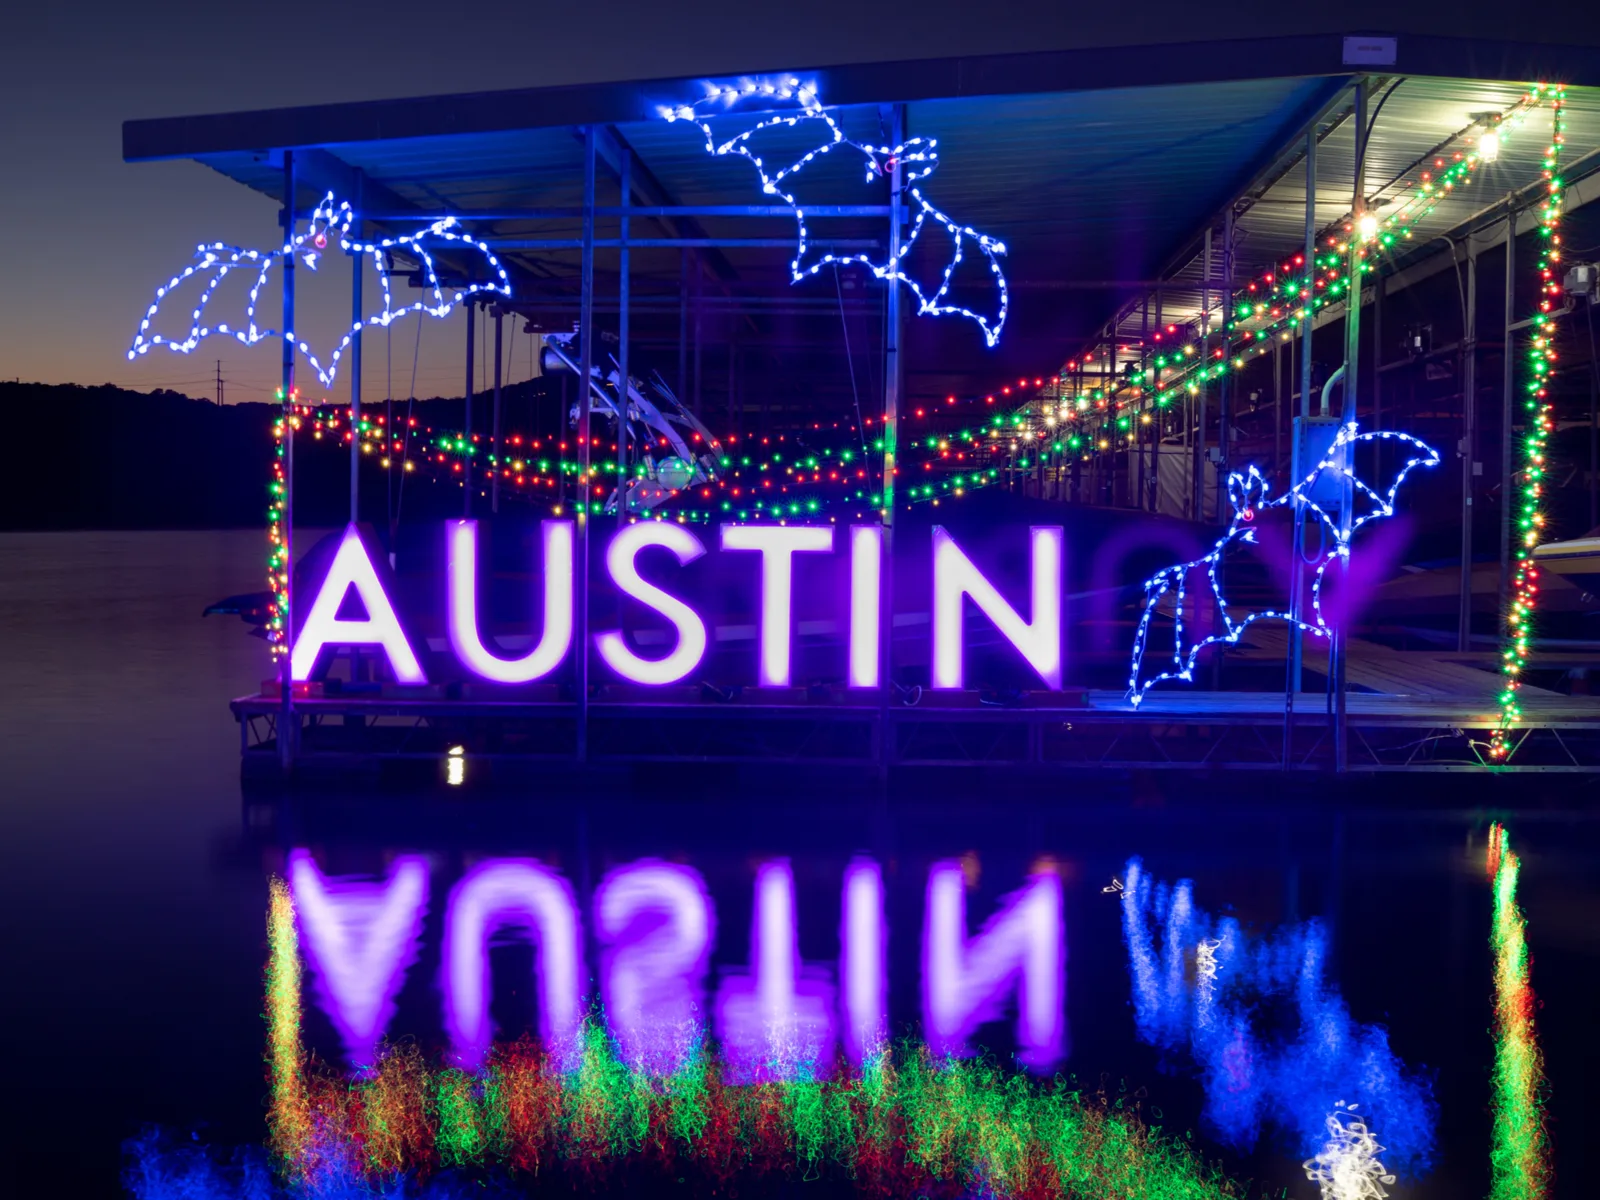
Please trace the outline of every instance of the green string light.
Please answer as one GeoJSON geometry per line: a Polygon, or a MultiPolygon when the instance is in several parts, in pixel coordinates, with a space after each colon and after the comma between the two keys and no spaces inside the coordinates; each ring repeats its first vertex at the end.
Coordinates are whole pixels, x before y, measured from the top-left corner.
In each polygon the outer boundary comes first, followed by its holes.
{"type": "Polygon", "coordinates": [[[1564,85],[1540,85],[1537,91],[1548,95],[1552,111],[1552,135],[1542,163],[1547,195],[1539,212],[1539,299],[1527,352],[1528,381],[1525,387],[1521,483],[1512,549],[1514,557],[1511,598],[1505,615],[1500,664],[1504,681],[1499,697],[1500,722],[1492,733],[1488,751],[1491,762],[1506,763],[1513,751],[1509,733],[1523,715],[1518,699],[1528,662],[1539,590],[1539,571],[1533,554],[1543,539],[1545,520],[1543,510],[1547,442],[1554,427],[1548,396],[1549,377],[1555,357],[1553,346],[1555,311],[1562,286],[1557,275],[1561,257],[1559,232],[1564,188],[1558,169],[1565,138],[1564,85]]]}

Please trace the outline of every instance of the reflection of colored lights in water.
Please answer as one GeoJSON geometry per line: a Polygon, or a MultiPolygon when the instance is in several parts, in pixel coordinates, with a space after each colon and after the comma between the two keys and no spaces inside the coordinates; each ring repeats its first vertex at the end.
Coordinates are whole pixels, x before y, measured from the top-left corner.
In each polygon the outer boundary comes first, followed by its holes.
{"type": "Polygon", "coordinates": [[[390,1050],[364,1078],[312,1075],[313,1134],[284,1165],[311,1195],[351,1194],[409,1173],[420,1180],[439,1170],[493,1168],[557,1174],[572,1183],[602,1191],[650,1166],[682,1182],[688,1175],[717,1187],[766,1187],[779,1178],[850,1180],[859,1191],[882,1195],[1026,1197],[1148,1197],[1157,1200],[1208,1200],[1244,1194],[1177,1139],[1166,1138],[1105,1097],[1085,1098],[1062,1080],[1041,1081],[984,1060],[936,1060],[924,1047],[910,1046],[869,1059],[862,1070],[824,1080],[807,1077],[740,1085],[729,1082],[720,1062],[701,1047],[670,1075],[654,1075],[629,1068],[596,1021],[584,1025],[578,1066],[566,1072],[531,1039],[495,1047],[480,1071],[428,1066],[414,1046],[390,1050]]]}
{"type": "Polygon", "coordinates": [[[1543,1118],[1544,1065],[1532,1018],[1536,1000],[1529,982],[1529,961],[1525,920],[1515,898],[1520,866],[1502,826],[1491,826],[1489,853],[1494,866],[1494,911],[1491,941],[1494,959],[1495,999],[1495,1053],[1493,1073],[1494,1111],[1491,1158],[1492,1172],[1491,1200],[1534,1200],[1547,1194],[1549,1179],[1548,1147],[1543,1118]]]}
{"type": "Polygon", "coordinates": [[[1317,921],[1286,927],[1266,937],[1247,939],[1236,919],[1215,919],[1194,905],[1190,881],[1172,885],[1151,879],[1137,859],[1128,863],[1121,899],[1136,1027],[1141,1039],[1168,1051],[1187,1051],[1200,1069],[1205,1092],[1204,1119],[1224,1142],[1242,1150],[1253,1146],[1268,1121],[1290,1131],[1301,1154],[1314,1157],[1326,1148],[1328,1115],[1342,1099],[1357,1103],[1382,1133],[1396,1164],[1415,1174],[1427,1169],[1433,1145],[1434,1106],[1426,1081],[1407,1071],[1390,1049],[1384,1029],[1357,1022],[1325,976],[1327,930],[1317,921]]]}
{"type": "Polygon", "coordinates": [[[1325,1121],[1329,1139],[1321,1151],[1302,1165],[1309,1179],[1319,1185],[1322,1200],[1382,1200],[1389,1195],[1385,1187],[1396,1181],[1376,1155],[1384,1150],[1356,1112],[1358,1106],[1339,1103],[1325,1121]]]}
{"type": "Polygon", "coordinates": [[[310,1136],[311,1126],[305,1077],[305,1062],[301,1039],[301,966],[293,903],[284,881],[274,877],[270,882],[268,929],[269,954],[265,982],[266,1017],[268,1028],[268,1060],[272,1099],[268,1117],[270,1140],[274,1151],[288,1164],[302,1157],[310,1136]]]}
{"type": "MultiPolygon", "coordinates": [[[[981,1059],[937,1059],[922,1045],[869,1056],[859,1069],[821,1080],[807,1071],[753,1084],[734,1084],[723,1062],[697,1036],[674,1070],[654,1073],[625,1064],[598,1018],[581,1021],[576,1047],[552,1056],[530,1038],[490,1048],[480,1069],[428,1065],[414,1045],[382,1052],[368,1071],[353,1078],[314,1065],[302,1046],[300,1020],[301,969],[294,903],[284,883],[271,881],[266,1002],[272,1099],[268,1115],[271,1146],[295,1195],[386,1194],[405,1174],[421,1180],[438,1170],[500,1167],[516,1172],[554,1172],[598,1190],[636,1176],[644,1165],[681,1180],[691,1175],[720,1187],[769,1185],[774,1179],[835,1177],[879,1196],[981,1194],[993,1197],[1149,1197],[1155,1200],[1209,1200],[1242,1195],[1242,1190],[1178,1141],[1153,1131],[1117,1100],[1083,1095],[1061,1079],[1041,1080],[981,1059]]],[[[203,1155],[175,1153],[152,1143],[133,1147],[141,1177],[163,1185],[136,1195],[197,1197],[246,1194],[214,1183],[216,1165],[203,1155]]],[[[251,1197],[277,1195],[252,1176],[251,1197]]]]}

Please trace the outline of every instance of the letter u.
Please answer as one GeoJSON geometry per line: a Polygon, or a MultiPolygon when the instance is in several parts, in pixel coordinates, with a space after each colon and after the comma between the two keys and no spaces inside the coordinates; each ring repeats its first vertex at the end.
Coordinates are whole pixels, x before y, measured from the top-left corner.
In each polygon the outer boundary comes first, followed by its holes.
{"type": "Polygon", "coordinates": [[[541,636],[528,654],[518,659],[501,659],[486,647],[479,629],[477,578],[477,523],[471,519],[452,522],[448,536],[448,628],[453,651],[464,666],[483,679],[502,684],[530,683],[547,675],[563,662],[571,647],[574,619],[573,582],[573,527],[570,521],[546,521],[542,523],[544,596],[544,624],[541,636]]]}

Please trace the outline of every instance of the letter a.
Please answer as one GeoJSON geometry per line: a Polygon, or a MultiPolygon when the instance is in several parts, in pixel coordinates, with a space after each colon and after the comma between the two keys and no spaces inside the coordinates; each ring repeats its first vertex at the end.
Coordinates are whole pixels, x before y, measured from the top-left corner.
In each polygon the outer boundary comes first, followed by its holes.
{"type": "Polygon", "coordinates": [[[342,542],[314,600],[291,653],[291,677],[296,682],[308,681],[325,646],[376,645],[383,649],[398,682],[409,684],[426,683],[425,675],[401,628],[400,622],[369,557],[355,524],[347,525],[342,542]],[[368,614],[362,619],[340,619],[338,611],[352,588],[368,614]]]}
{"type": "Polygon", "coordinates": [[[291,891],[328,1015],[339,1031],[353,1065],[364,1068],[375,1064],[377,1045],[394,1011],[394,998],[417,951],[428,886],[426,859],[413,855],[397,858],[387,879],[379,884],[325,879],[308,852],[300,848],[289,855],[288,869],[291,891]]]}

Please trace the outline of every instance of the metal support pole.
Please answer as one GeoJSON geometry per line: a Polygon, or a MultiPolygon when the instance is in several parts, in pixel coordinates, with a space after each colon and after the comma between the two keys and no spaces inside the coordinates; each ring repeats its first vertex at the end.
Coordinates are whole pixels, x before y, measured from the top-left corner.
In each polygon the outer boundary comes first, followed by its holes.
{"type": "MultiPolygon", "coordinates": [[[[1222,269],[1223,273],[1219,336],[1222,370],[1218,386],[1219,416],[1216,521],[1224,521],[1223,502],[1225,481],[1230,467],[1234,396],[1230,333],[1233,280],[1234,205],[1230,203],[1225,215],[1222,252],[1222,269]]],[[[1212,687],[1220,690],[1222,657],[1218,655],[1212,659],[1212,687]]],[[[1220,558],[1216,565],[1216,575],[1221,593],[1227,564],[1220,558]]],[[[1221,632],[1225,613],[1219,611],[1214,614],[1213,632],[1221,632]]]]}
{"type": "Polygon", "coordinates": [[[1467,271],[1465,329],[1461,348],[1463,421],[1460,448],[1462,464],[1460,525],[1461,529],[1460,549],[1461,565],[1458,598],[1458,651],[1470,650],[1472,606],[1473,540],[1473,501],[1476,440],[1477,281],[1476,252],[1469,237],[1467,271]]]}
{"type": "MultiPolygon", "coordinates": [[[[900,281],[892,276],[885,281],[884,392],[881,516],[884,561],[881,570],[882,637],[880,650],[881,750],[885,767],[893,760],[893,732],[890,721],[893,680],[894,600],[894,539],[898,419],[903,379],[903,365],[900,349],[902,330],[902,295],[900,281]]],[[[889,263],[899,264],[902,244],[902,209],[903,173],[900,155],[894,154],[889,175],[890,195],[889,263]]],[[[905,106],[896,104],[890,109],[890,145],[898,147],[905,141],[905,106]]]]}
{"type": "Polygon", "coordinates": [[[589,530],[591,444],[590,439],[591,383],[593,357],[593,311],[596,169],[598,130],[593,126],[584,127],[584,160],[581,276],[578,381],[578,502],[576,506],[577,556],[575,609],[576,757],[580,763],[588,760],[589,566],[589,530]]]}
{"type": "Polygon", "coordinates": [[[1305,187],[1306,191],[1304,236],[1305,304],[1301,335],[1301,364],[1300,417],[1310,417],[1310,401],[1313,378],[1313,332],[1312,305],[1315,293],[1314,280],[1314,268],[1316,244],[1317,152],[1317,129],[1314,124],[1308,131],[1305,158],[1305,187]]]}
{"type": "Polygon", "coordinates": [[[677,398],[680,403],[687,403],[688,337],[689,251],[680,251],[679,322],[677,387],[677,398]]]}
{"type": "MultiPolygon", "coordinates": [[[[631,288],[630,279],[629,218],[625,215],[620,218],[619,345],[619,368],[617,439],[617,474],[616,487],[618,528],[627,523],[627,498],[629,433],[628,429],[630,362],[629,355],[631,288]]],[[[632,149],[624,146],[620,152],[620,172],[621,204],[625,212],[632,202],[632,149]]]]}
{"type": "MultiPolygon", "coordinates": [[[[1305,292],[1301,321],[1300,415],[1302,424],[1294,426],[1290,452],[1290,485],[1301,478],[1300,447],[1303,423],[1310,415],[1310,398],[1313,374],[1313,314],[1316,223],[1318,123],[1314,121],[1306,130],[1304,243],[1303,260],[1305,292]]],[[[1285,768],[1290,765],[1294,705],[1303,682],[1303,632],[1295,622],[1299,619],[1302,595],[1304,514],[1296,505],[1293,516],[1290,598],[1289,602],[1292,619],[1287,632],[1284,739],[1282,760],[1285,768]]]]}
{"type": "Polygon", "coordinates": [[[294,642],[293,602],[293,414],[295,394],[295,254],[290,250],[296,230],[296,178],[293,150],[283,152],[283,203],[279,219],[283,232],[282,300],[281,379],[283,427],[283,495],[279,497],[282,529],[282,636],[280,668],[281,696],[277,732],[281,769],[286,775],[292,771],[296,750],[296,726],[298,719],[294,711],[291,652],[294,642]]]}
{"type": "MultiPolygon", "coordinates": [[[[1384,349],[1383,334],[1383,318],[1387,281],[1380,263],[1374,273],[1372,312],[1373,324],[1373,364],[1371,376],[1372,398],[1371,428],[1375,431],[1383,429],[1383,417],[1381,403],[1382,361],[1384,349]]],[[[1382,478],[1384,450],[1383,439],[1378,439],[1373,445],[1373,468],[1375,477],[1382,478]]]]}
{"type": "Polygon", "coordinates": [[[1594,315],[1595,300],[1591,298],[1585,305],[1586,323],[1589,337],[1590,359],[1589,497],[1589,520],[1588,529],[1592,531],[1600,524],[1600,359],[1597,359],[1594,325],[1594,315]]]}
{"type": "MultiPolygon", "coordinates": [[[[1230,205],[1225,215],[1223,255],[1223,278],[1220,333],[1223,355],[1221,362],[1224,368],[1219,385],[1219,461],[1217,472],[1219,481],[1225,479],[1231,464],[1233,410],[1236,402],[1235,387],[1232,377],[1231,317],[1230,310],[1234,284],[1234,234],[1235,214],[1234,207],[1230,205]]],[[[1218,520],[1222,520],[1220,492],[1218,520]]]]}
{"type": "Polygon", "coordinates": [[[1195,428],[1192,446],[1192,470],[1193,474],[1192,517],[1198,521],[1205,521],[1204,501],[1207,405],[1203,371],[1210,363],[1210,286],[1213,267],[1212,229],[1208,226],[1204,235],[1203,274],[1201,289],[1201,341],[1202,383],[1195,397],[1195,428]]]}
{"type": "Polygon", "coordinates": [[[1274,447],[1273,470],[1274,478],[1280,480],[1284,479],[1283,460],[1283,400],[1281,355],[1282,339],[1275,336],[1273,346],[1273,397],[1274,419],[1274,447]]]}
{"type": "Polygon", "coordinates": [[[1507,227],[1505,241],[1504,328],[1502,344],[1503,356],[1503,389],[1501,423],[1501,514],[1499,540],[1498,612],[1505,612],[1509,603],[1511,551],[1511,512],[1513,491],[1513,427],[1515,372],[1514,338],[1515,310],[1515,243],[1517,215],[1511,199],[1508,195],[1507,227]]]}
{"type": "MultiPolygon", "coordinates": [[[[1341,423],[1346,429],[1357,420],[1364,257],[1360,237],[1353,235],[1349,242],[1346,297],[1345,354],[1341,423]]],[[[1345,615],[1339,621],[1330,640],[1330,686],[1334,692],[1335,738],[1335,771],[1346,771],[1348,764],[1346,665],[1349,638],[1348,619],[1350,606],[1345,606],[1345,615]]],[[[1355,91],[1354,133],[1356,142],[1352,208],[1358,223],[1367,210],[1364,161],[1368,132],[1366,81],[1358,79],[1355,91]]],[[[1354,489],[1351,474],[1355,466],[1353,445],[1346,444],[1341,454],[1340,532],[1342,545],[1348,546],[1353,524],[1354,489]]],[[[1348,559],[1342,562],[1341,576],[1348,579],[1348,559]]]]}
{"type": "Polygon", "coordinates": [[[464,435],[466,452],[463,456],[463,516],[470,519],[472,515],[472,452],[474,371],[476,334],[476,305],[469,296],[466,313],[466,333],[464,435]]]}
{"type": "MultiPolygon", "coordinates": [[[[1135,415],[1133,424],[1138,452],[1138,480],[1135,508],[1148,509],[1147,494],[1147,464],[1149,436],[1144,429],[1142,419],[1147,411],[1142,403],[1140,409],[1135,415]]],[[[1139,366],[1142,371],[1148,358],[1148,349],[1150,334],[1150,299],[1148,295],[1143,300],[1141,311],[1141,341],[1139,359],[1139,366]]],[[[1151,392],[1148,381],[1141,381],[1141,400],[1151,392]]]]}
{"type": "Polygon", "coordinates": [[[504,469],[501,454],[502,375],[503,353],[503,311],[496,307],[494,314],[494,342],[495,360],[493,372],[492,451],[493,471],[491,482],[491,512],[498,514],[498,496],[500,479],[504,469]]]}
{"type": "MultiPolygon", "coordinates": [[[[358,521],[359,497],[359,463],[362,447],[360,423],[362,378],[362,332],[364,325],[363,282],[364,255],[351,255],[352,273],[352,327],[349,368],[350,388],[350,426],[351,440],[349,474],[349,519],[352,524],[358,521]]],[[[356,200],[357,214],[354,224],[354,235],[359,239],[363,232],[360,216],[361,180],[365,176],[358,175],[356,200]]]]}
{"type": "Polygon", "coordinates": [[[703,299],[705,276],[703,260],[696,256],[694,278],[691,296],[693,307],[692,397],[690,408],[697,418],[702,416],[702,370],[704,333],[703,318],[703,299]]]}
{"type": "MultiPolygon", "coordinates": [[[[1160,500],[1160,468],[1161,442],[1164,435],[1165,425],[1161,411],[1156,407],[1153,417],[1153,429],[1151,451],[1151,470],[1149,508],[1151,512],[1159,512],[1160,500]]],[[[1162,331],[1163,311],[1163,293],[1158,288],[1155,293],[1155,315],[1154,326],[1158,334],[1162,331]]],[[[1159,373],[1153,383],[1159,385],[1159,373]]]]}
{"type": "Polygon", "coordinates": [[[1383,318],[1385,303],[1387,277],[1383,275],[1380,267],[1374,276],[1373,327],[1372,416],[1372,427],[1375,431],[1383,429],[1383,419],[1381,401],[1382,361],[1384,351],[1383,332],[1383,318]]]}

